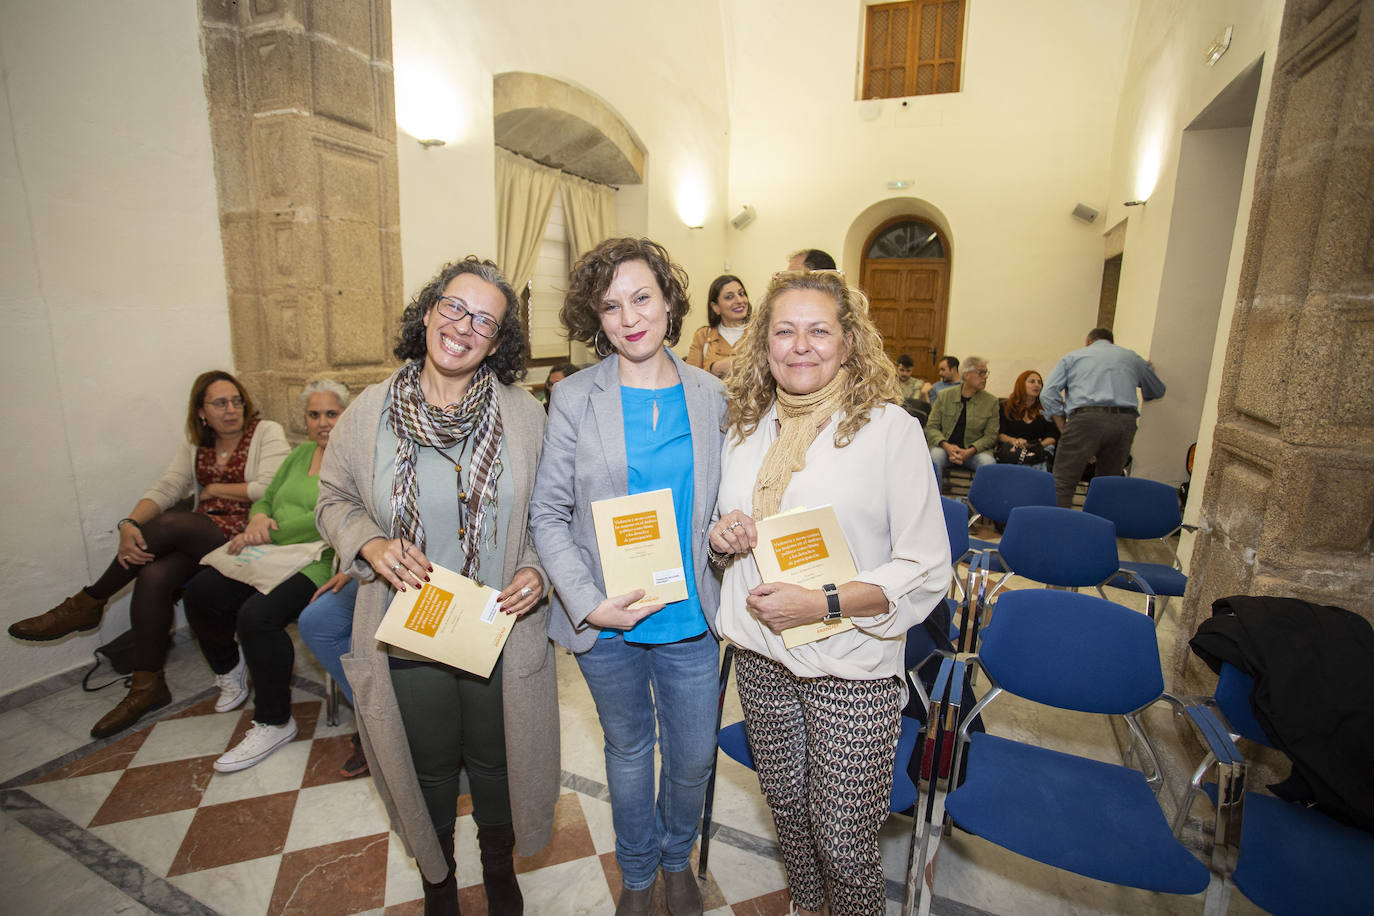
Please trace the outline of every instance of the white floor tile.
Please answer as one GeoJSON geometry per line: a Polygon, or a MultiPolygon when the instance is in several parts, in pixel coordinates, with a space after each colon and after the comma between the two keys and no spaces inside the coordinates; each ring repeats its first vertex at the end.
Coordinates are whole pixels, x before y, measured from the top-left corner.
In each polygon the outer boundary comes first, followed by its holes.
{"type": "Polygon", "coordinates": [[[23,789],[39,801],[61,814],[80,827],[86,827],[100,808],[122,775],[122,771],[95,774],[28,786],[23,789]]]}

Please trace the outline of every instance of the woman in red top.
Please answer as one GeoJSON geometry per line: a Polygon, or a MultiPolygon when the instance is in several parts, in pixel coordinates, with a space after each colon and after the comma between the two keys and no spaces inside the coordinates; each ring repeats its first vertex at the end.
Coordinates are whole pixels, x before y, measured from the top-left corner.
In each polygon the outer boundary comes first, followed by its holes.
{"type": "Polygon", "coordinates": [[[99,628],[107,600],[123,587],[134,581],[129,617],[134,636],[134,669],[130,694],[91,729],[92,737],[104,738],[132,725],[145,714],[169,704],[171,699],[163,673],[177,591],[197,569],[200,558],[246,528],[249,505],[261,496],[290,449],[280,424],[258,418],[256,408],[239,382],[227,372],[213,371],[201,374],[191,388],[186,427],[187,438],[160,479],[116,526],[119,542],[115,558],[99,579],[46,613],[11,624],[10,636],[33,641],[51,641],[76,632],[99,628]],[[193,511],[171,511],[173,506],[187,497],[196,498],[193,511]]]}

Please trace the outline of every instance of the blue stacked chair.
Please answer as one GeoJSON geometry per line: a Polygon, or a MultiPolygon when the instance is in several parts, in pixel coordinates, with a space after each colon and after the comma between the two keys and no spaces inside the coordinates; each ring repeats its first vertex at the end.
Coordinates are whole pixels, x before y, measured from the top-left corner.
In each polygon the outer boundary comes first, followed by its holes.
{"type": "MultiPolygon", "coordinates": [[[[982,467],[975,474],[967,496],[969,504],[976,514],[966,522],[969,527],[981,517],[999,524],[1006,525],[1013,509],[1020,506],[1056,506],[1056,499],[1053,474],[1040,469],[1006,464],[995,464],[982,467]]],[[[969,538],[971,549],[996,551],[996,545],[986,540],[969,538]]]]}
{"type": "Polygon", "coordinates": [[[1177,557],[1176,548],[1167,540],[1179,532],[1183,526],[1177,491],[1166,484],[1142,478],[1120,477],[1098,477],[1091,481],[1083,506],[1083,512],[1106,518],[1115,524],[1117,537],[1130,540],[1160,540],[1172,557],[1172,564],[1131,561],[1123,561],[1121,566],[1132,573],[1133,577],[1117,576],[1107,583],[1111,586],[1140,592],[1139,582],[1147,583],[1154,594],[1146,597],[1150,615],[1154,616],[1154,595],[1183,597],[1186,589],[1187,578],[1177,557]]]}
{"type": "Polygon", "coordinates": [[[1209,887],[1209,870],[1176,839],[1155,796],[1163,784],[1156,756],[1137,718],[1141,710],[1165,696],[1154,627],[1145,616],[1100,598],[1063,591],[1019,590],[1003,595],[993,621],[984,632],[977,657],[969,662],[985,671],[993,687],[966,713],[953,771],[959,773],[961,757],[967,755],[967,779],[946,798],[945,812],[958,827],[1028,858],[1095,879],[1160,892],[1195,895],[1209,887]],[[987,734],[969,734],[969,723],[1003,691],[1060,709],[1122,717],[1144,750],[1151,777],[1137,770],[987,734]]]}
{"type": "Polygon", "coordinates": [[[1217,843],[1227,847],[1213,858],[1227,867],[1227,890],[1232,882],[1250,901],[1277,916],[1323,913],[1369,912],[1374,904],[1374,834],[1335,820],[1319,810],[1250,791],[1225,792],[1215,783],[1199,786],[1203,772],[1219,762],[1244,770],[1245,762],[1232,742],[1237,735],[1268,747],[1273,746],[1251,710],[1252,677],[1223,662],[1214,696],[1208,699],[1223,713],[1219,723],[1229,733],[1218,750],[1216,743],[1198,770],[1174,826],[1178,833],[1197,795],[1203,793],[1236,825],[1228,832],[1222,831],[1217,843]],[[1218,807],[1219,794],[1227,802],[1218,807]]]}
{"type": "MultiPolygon", "coordinates": [[[[995,598],[1014,574],[1057,588],[1076,589],[1092,587],[1104,598],[1103,586],[1121,577],[1136,581],[1137,588],[1148,596],[1154,595],[1150,586],[1121,564],[1117,553],[1115,527],[1109,520],[1079,511],[1055,507],[1021,506],[1011,510],[1006,530],[997,549],[1003,564],[1010,571],[995,586],[989,598],[995,598]]],[[[1153,605],[1147,602],[1147,615],[1153,621],[1153,605]]]]}

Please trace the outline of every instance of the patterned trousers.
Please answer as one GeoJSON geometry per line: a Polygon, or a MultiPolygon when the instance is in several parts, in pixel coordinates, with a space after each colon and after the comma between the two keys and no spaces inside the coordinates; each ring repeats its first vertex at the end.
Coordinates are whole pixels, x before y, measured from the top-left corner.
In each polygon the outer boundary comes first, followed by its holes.
{"type": "Polygon", "coordinates": [[[832,916],[881,916],[885,911],[885,886],[877,835],[887,816],[900,723],[901,684],[895,678],[857,682],[834,677],[802,678],[762,655],[742,649],[736,653],[737,685],[761,789],[771,808],[795,906],[819,911],[828,899],[832,916]]]}

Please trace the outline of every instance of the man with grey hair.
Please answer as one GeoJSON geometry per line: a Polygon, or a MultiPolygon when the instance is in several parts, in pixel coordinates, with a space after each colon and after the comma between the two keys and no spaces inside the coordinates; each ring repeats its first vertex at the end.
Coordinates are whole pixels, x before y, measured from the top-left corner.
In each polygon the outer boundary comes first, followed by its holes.
{"type": "Polygon", "coordinates": [[[1110,329],[1096,328],[1088,333],[1084,346],[1061,358],[1045,381],[1040,404],[1062,432],[1055,458],[1054,472],[1057,504],[1070,509],[1076,487],[1090,460],[1096,459],[1095,476],[1121,476],[1129,457],[1137,426],[1138,408],[1136,388],[1147,402],[1164,396],[1166,388],[1147,361],[1133,351],[1116,345],[1110,329]]]}
{"type": "Polygon", "coordinates": [[[977,468],[994,463],[993,451],[999,428],[999,403],[997,398],[986,391],[989,372],[985,359],[970,355],[962,361],[961,385],[946,389],[935,399],[925,430],[937,476],[940,480],[950,465],[965,467],[976,472],[977,468]]]}

